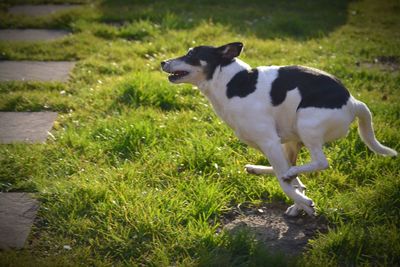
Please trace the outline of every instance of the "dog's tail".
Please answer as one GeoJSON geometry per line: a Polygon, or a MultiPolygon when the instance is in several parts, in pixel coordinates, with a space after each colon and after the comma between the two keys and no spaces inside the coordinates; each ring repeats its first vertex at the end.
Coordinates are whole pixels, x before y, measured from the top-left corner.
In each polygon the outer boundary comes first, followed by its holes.
{"type": "Polygon", "coordinates": [[[362,101],[355,100],[355,114],[358,118],[358,126],[359,134],[361,138],[364,142],[373,152],[386,156],[397,156],[397,152],[394,150],[381,144],[376,138],[374,132],[372,122],[372,117],[370,111],[366,105],[362,101]]]}

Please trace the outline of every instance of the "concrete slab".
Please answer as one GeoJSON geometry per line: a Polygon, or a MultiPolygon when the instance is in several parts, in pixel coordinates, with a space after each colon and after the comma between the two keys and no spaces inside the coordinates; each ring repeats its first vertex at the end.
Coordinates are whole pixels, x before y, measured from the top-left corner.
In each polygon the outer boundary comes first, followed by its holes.
{"type": "Polygon", "coordinates": [[[33,143],[42,143],[46,141],[49,131],[50,131],[57,116],[57,112],[0,112],[0,143],[7,144],[18,142],[33,143]]]}
{"type": "Polygon", "coordinates": [[[70,5],[66,4],[58,5],[54,5],[48,4],[50,5],[16,5],[9,8],[8,11],[11,14],[17,15],[36,16],[41,16],[50,15],[60,11],[64,11],[68,10],[82,6],[83,5],[70,5]]]}
{"type": "Polygon", "coordinates": [[[70,32],[62,30],[39,29],[0,29],[0,41],[46,41],[58,39],[66,36],[70,34],[70,32]]]}
{"type": "Polygon", "coordinates": [[[56,81],[65,82],[68,80],[70,71],[74,68],[75,62],[63,61],[51,61],[47,62],[43,61],[0,61],[0,81],[56,81]]]}
{"type": "Polygon", "coordinates": [[[23,248],[32,226],[34,220],[36,216],[39,205],[38,201],[34,199],[27,193],[6,193],[0,192],[0,249],[8,249],[15,248],[19,249],[23,248]]]}

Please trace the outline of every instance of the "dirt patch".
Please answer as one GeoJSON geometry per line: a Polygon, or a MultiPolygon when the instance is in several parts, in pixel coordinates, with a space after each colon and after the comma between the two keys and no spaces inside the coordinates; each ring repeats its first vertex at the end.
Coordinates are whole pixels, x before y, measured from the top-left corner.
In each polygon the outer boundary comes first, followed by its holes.
{"type": "Polygon", "coordinates": [[[103,23],[109,26],[115,27],[119,29],[128,24],[128,22],[126,21],[119,21],[115,20],[115,21],[110,20],[108,21],[104,21],[103,23]]]}
{"type": "Polygon", "coordinates": [[[286,216],[284,213],[287,207],[286,204],[275,203],[273,204],[266,204],[261,207],[239,206],[222,218],[223,226],[220,228],[233,234],[239,231],[245,230],[253,233],[258,242],[265,246],[267,251],[274,253],[282,253],[294,256],[300,254],[305,248],[309,239],[313,238],[318,232],[327,233],[327,221],[321,217],[312,218],[306,215],[299,216],[294,218],[286,216]]]}
{"type": "Polygon", "coordinates": [[[400,57],[396,56],[378,56],[371,62],[356,62],[356,66],[361,67],[359,68],[374,69],[378,69],[384,71],[396,71],[400,70],[400,57]]]}

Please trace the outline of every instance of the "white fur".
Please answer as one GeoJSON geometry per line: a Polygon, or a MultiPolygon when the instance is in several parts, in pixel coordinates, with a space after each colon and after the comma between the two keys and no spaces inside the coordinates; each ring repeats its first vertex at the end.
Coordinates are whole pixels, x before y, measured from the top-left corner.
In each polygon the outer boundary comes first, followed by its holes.
{"type": "MultiPolygon", "coordinates": [[[[256,174],[275,173],[283,190],[295,203],[285,213],[291,216],[296,216],[302,210],[311,215],[315,214],[313,201],[305,195],[305,187],[296,175],[302,173],[316,171],[328,168],[328,162],[322,149],[324,143],[346,136],[350,125],[356,117],[359,117],[360,133],[365,143],[375,152],[388,155],[396,155],[395,151],[380,144],[375,138],[371,122],[371,115],[366,105],[351,96],[346,104],[341,109],[307,108],[296,110],[301,100],[299,90],[295,89],[288,92],[284,102],[277,106],[272,106],[270,99],[271,85],[278,75],[279,66],[258,67],[258,79],[255,91],[245,97],[236,97],[228,98],[226,94],[227,84],[237,72],[244,70],[249,70],[251,66],[236,58],[234,62],[225,67],[217,67],[211,80],[207,80],[198,75],[194,78],[188,77],[180,82],[189,82],[198,86],[201,91],[210,101],[217,115],[231,127],[241,141],[261,151],[269,160],[272,166],[245,165],[247,172],[256,174]],[[299,166],[295,166],[297,154],[301,143],[310,150],[312,162],[299,166]]],[[[182,63],[170,63],[169,69],[174,69],[172,64],[176,64],[180,70],[191,70],[194,74],[198,73],[198,68],[182,63]]]]}

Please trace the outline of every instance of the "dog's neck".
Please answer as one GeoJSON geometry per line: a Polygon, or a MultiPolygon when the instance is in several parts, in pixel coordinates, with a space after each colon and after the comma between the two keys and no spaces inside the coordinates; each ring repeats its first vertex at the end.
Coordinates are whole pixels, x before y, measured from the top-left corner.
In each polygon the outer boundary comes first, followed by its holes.
{"type": "Polygon", "coordinates": [[[197,85],[201,92],[208,98],[213,102],[222,95],[226,93],[226,87],[227,83],[231,80],[234,75],[239,72],[245,70],[249,70],[252,68],[248,64],[244,62],[237,58],[235,58],[229,65],[223,66],[218,66],[215,70],[212,79],[203,81],[198,84],[197,85]]]}

